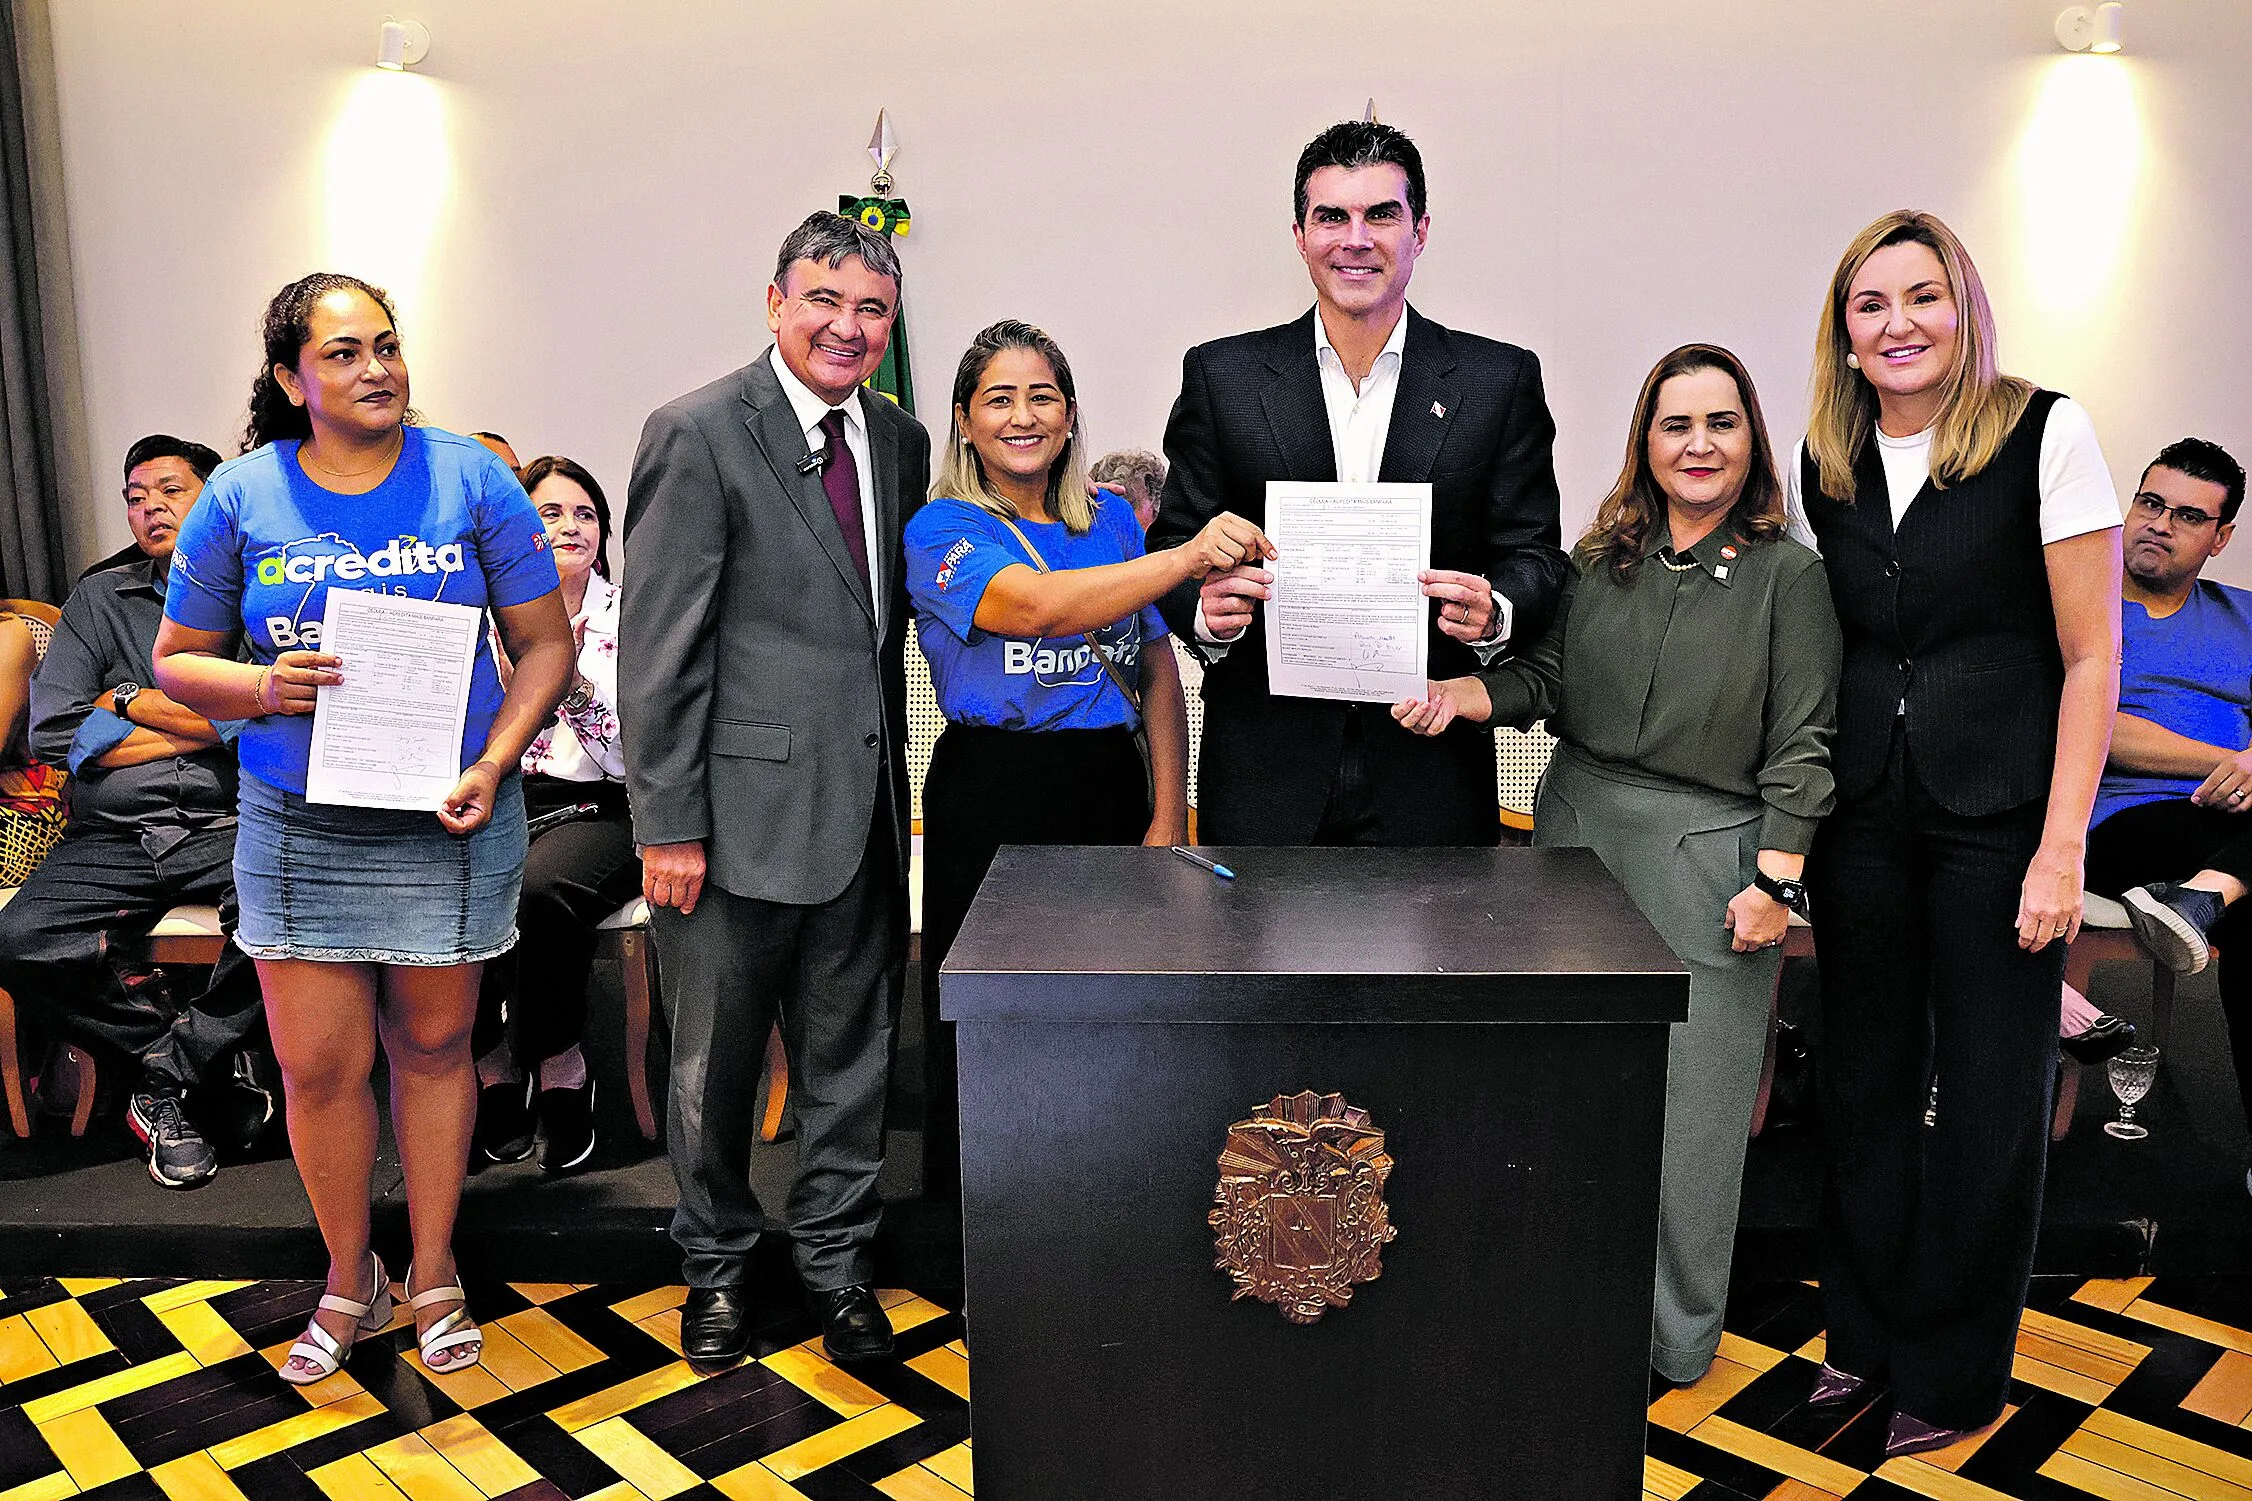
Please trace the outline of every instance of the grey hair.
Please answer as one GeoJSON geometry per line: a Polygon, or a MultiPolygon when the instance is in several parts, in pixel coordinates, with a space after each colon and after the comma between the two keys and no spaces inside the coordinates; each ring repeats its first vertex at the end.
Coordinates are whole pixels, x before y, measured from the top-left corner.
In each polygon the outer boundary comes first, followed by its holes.
{"type": "Polygon", "coordinates": [[[1115,486],[1120,483],[1138,481],[1151,501],[1155,501],[1162,491],[1166,473],[1165,463],[1159,456],[1146,450],[1126,449],[1105,454],[1089,468],[1089,478],[1098,485],[1115,486]]]}
{"type": "Polygon", "coordinates": [[[849,258],[859,258],[869,271],[892,280],[897,288],[902,282],[902,268],[888,236],[873,230],[858,221],[836,213],[818,211],[810,215],[785,238],[778,255],[773,284],[784,286],[790,265],[799,260],[814,261],[833,269],[849,258]]]}

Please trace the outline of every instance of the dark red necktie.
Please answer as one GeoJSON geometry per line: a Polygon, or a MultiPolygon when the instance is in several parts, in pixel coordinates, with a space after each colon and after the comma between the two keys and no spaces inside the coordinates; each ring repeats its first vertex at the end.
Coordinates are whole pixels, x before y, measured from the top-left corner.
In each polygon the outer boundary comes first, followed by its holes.
{"type": "Polygon", "coordinates": [[[840,411],[831,411],[820,423],[824,436],[822,482],[849,551],[863,584],[872,588],[862,516],[857,464],[845,438],[845,417],[840,411]]]}

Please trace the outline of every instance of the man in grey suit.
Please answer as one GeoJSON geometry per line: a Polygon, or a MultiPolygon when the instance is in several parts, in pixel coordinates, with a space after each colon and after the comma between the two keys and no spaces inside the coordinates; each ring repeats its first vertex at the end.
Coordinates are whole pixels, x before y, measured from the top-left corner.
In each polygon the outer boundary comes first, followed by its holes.
{"type": "Polygon", "coordinates": [[[626,518],[620,692],[627,772],[673,1043],[668,1145],[680,1195],[671,1230],[684,1255],[683,1356],[708,1369],[741,1359],[752,1337],[746,1263],[763,1221],[748,1179],[756,1087],[769,1028],[778,1016],[793,1077],[799,1157],[786,1215],[798,1271],[817,1310],[832,1360],[889,1358],[893,1331],[870,1286],[889,1052],[904,977],[908,835],[901,530],[928,486],[928,435],[912,417],[859,385],[881,362],[897,316],[900,268],[887,239],[838,214],[814,213],[784,241],[766,301],[774,345],[748,366],[662,407],[647,420],[633,467],[626,518]]]}

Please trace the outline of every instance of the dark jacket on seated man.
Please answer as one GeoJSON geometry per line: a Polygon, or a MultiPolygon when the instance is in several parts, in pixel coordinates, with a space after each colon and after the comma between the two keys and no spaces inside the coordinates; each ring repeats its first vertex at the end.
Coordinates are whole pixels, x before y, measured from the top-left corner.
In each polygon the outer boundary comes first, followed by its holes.
{"type": "Polygon", "coordinates": [[[168,560],[146,558],[89,576],[73,590],[33,684],[31,740],[37,757],[72,771],[72,817],[67,834],[5,908],[0,908],[0,981],[25,1012],[78,1041],[137,1061],[133,1124],[146,1140],[154,1096],[177,1097],[237,1050],[259,1025],[260,993],[252,966],[230,942],[200,996],[177,996],[147,962],[140,942],[169,907],[184,903],[217,904],[230,931],[237,770],[226,727],[212,727],[152,691],[151,654],[162,611],[168,560]],[[116,702],[124,684],[139,690],[116,702]]]}

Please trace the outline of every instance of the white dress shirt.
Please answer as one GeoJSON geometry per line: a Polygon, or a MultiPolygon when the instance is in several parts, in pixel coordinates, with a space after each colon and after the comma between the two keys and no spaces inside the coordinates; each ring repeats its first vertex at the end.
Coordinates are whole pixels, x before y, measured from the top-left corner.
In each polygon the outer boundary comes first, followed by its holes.
{"type": "Polygon", "coordinates": [[[883,628],[884,581],[875,507],[873,468],[860,388],[839,406],[832,407],[794,375],[777,348],[769,350],[770,363],[813,452],[820,453],[828,441],[820,426],[832,410],[845,414],[845,441],[857,470],[864,543],[870,575],[870,590],[879,634],[883,628]]]}
{"type": "MultiPolygon", "coordinates": [[[[1365,379],[1356,386],[1332,343],[1318,308],[1313,320],[1315,348],[1338,482],[1364,485],[1378,480],[1398,389],[1407,331],[1405,306],[1365,379]]],[[[1513,611],[1506,597],[1494,590],[1495,618],[1487,638],[1479,644],[1481,658],[1489,661],[1509,639],[1513,611]]],[[[1201,598],[1194,624],[1196,637],[1217,659],[1237,637],[1223,641],[1213,635],[1205,621],[1201,598]]]]}
{"type": "Polygon", "coordinates": [[[1318,309],[1314,322],[1315,349],[1339,482],[1353,484],[1374,483],[1378,478],[1397,391],[1407,329],[1404,307],[1368,376],[1356,387],[1332,343],[1318,309]]]}

